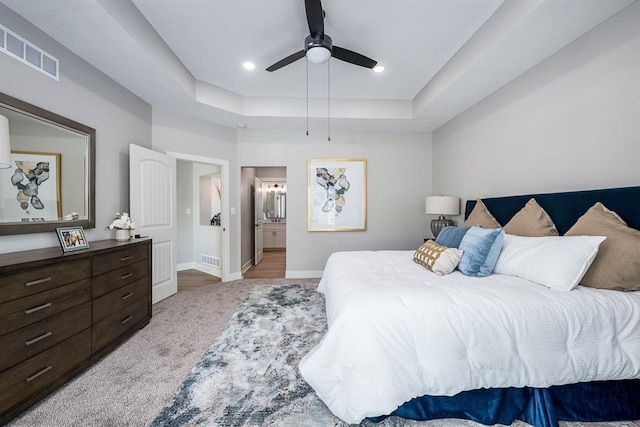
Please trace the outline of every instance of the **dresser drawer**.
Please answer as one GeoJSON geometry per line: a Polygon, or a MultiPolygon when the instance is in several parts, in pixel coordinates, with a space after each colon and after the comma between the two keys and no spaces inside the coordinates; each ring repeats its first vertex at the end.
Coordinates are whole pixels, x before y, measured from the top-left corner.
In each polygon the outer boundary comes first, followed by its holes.
{"type": "Polygon", "coordinates": [[[95,353],[112,342],[118,337],[133,327],[144,318],[149,316],[148,309],[148,301],[146,297],[141,297],[128,306],[113,314],[92,327],[92,351],[95,353]]]}
{"type": "Polygon", "coordinates": [[[148,259],[148,249],[147,245],[137,245],[114,252],[96,256],[93,259],[92,269],[94,277],[95,276],[141,261],[148,259]]]}
{"type": "Polygon", "coordinates": [[[88,329],[55,346],[5,371],[0,374],[0,413],[3,413],[39,390],[47,386],[82,362],[90,357],[91,353],[90,331],[88,329]]]}
{"type": "Polygon", "coordinates": [[[148,278],[145,277],[95,299],[92,302],[92,319],[93,323],[97,323],[119,310],[131,304],[139,298],[143,296],[147,297],[149,292],[149,285],[148,278]]]}
{"type": "Polygon", "coordinates": [[[91,304],[87,302],[81,305],[41,321],[0,337],[0,372],[27,359],[59,343],[91,326],[91,304]]]}
{"type": "Polygon", "coordinates": [[[91,296],[90,279],[86,279],[81,281],[43,292],[24,298],[3,304],[0,304],[0,335],[5,334],[67,310],[90,300],[91,296]]]}
{"type": "Polygon", "coordinates": [[[56,263],[42,268],[34,269],[7,275],[1,278],[0,295],[0,303],[15,300],[27,296],[55,288],[87,278],[91,277],[91,262],[88,258],[66,262],[56,263]]]}
{"type": "Polygon", "coordinates": [[[141,261],[95,277],[92,280],[92,294],[93,298],[103,295],[146,276],[148,272],[148,267],[146,259],[145,261],[141,261]]]}

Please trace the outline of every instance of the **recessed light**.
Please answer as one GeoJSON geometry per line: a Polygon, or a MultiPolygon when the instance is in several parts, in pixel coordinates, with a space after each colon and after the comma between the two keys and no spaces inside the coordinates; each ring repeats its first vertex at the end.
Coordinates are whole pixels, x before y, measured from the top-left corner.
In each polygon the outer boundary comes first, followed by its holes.
{"type": "Polygon", "coordinates": [[[255,64],[251,62],[244,62],[243,64],[243,68],[245,68],[247,70],[251,70],[255,69],[255,64]]]}
{"type": "Polygon", "coordinates": [[[385,66],[380,65],[376,65],[373,69],[374,72],[378,73],[383,72],[385,68],[383,67],[385,66]]]}

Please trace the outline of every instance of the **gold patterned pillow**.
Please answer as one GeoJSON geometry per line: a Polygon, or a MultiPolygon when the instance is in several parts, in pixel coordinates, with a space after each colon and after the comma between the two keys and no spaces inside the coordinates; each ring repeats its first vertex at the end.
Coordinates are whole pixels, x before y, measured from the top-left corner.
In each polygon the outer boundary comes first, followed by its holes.
{"type": "Polygon", "coordinates": [[[489,211],[481,199],[477,199],[477,202],[473,209],[465,221],[462,226],[465,227],[472,227],[470,226],[478,225],[484,228],[500,228],[501,226],[495,218],[489,211]]]}
{"type": "Polygon", "coordinates": [[[520,211],[516,213],[504,227],[505,233],[519,236],[530,237],[558,236],[558,232],[556,227],[552,220],[547,213],[537,202],[535,198],[531,198],[520,211]]]}
{"type": "Polygon", "coordinates": [[[414,261],[419,264],[425,267],[431,271],[441,276],[452,272],[460,262],[463,252],[462,250],[455,248],[450,248],[438,244],[431,240],[430,239],[418,248],[414,254],[414,261]]]}

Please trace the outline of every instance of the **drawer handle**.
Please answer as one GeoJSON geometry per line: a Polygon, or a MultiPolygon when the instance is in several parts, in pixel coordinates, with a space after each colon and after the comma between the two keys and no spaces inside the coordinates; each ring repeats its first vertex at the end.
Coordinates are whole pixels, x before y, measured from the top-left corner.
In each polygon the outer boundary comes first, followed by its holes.
{"type": "Polygon", "coordinates": [[[25,346],[29,346],[46,338],[52,335],[52,332],[47,332],[37,337],[30,340],[24,342],[25,346]]]}
{"type": "Polygon", "coordinates": [[[25,286],[28,287],[39,284],[47,282],[52,280],[52,277],[45,277],[47,278],[43,278],[31,281],[25,283],[25,286]]]}
{"type": "Polygon", "coordinates": [[[47,303],[30,309],[25,310],[25,312],[24,312],[26,315],[31,314],[38,311],[45,309],[52,306],[52,303],[47,303]]]}
{"type": "Polygon", "coordinates": [[[127,256],[120,258],[120,261],[125,262],[123,261],[127,261],[133,258],[133,256],[127,256]]]}
{"type": "Polygon", "coordinates": [[[122,276],[121,275],[121,280],[127,279],[128,278],[134,275],[132,274],[134,273],[128,273],[126,274],[122,276]]]}
{"type": "Polygon", "coordinates": [[[129,316],[122,320],[121,323],[124,324],[130,321],[133,317],[133,315],[129,315],[129,316]]]}
{"type": "Polygon", "coordinates": [[[132,295],[133,297],[133,292],[131,292],[121,297],[122,300],[125,300],[131,297],[132,295]]]}
{"type": "Polygon", "coordinates": [[[28,383],[34,380],[45,373],[52,369],[52,366],[47,366],[47,367],[36,373],[25,379],[26,382],[28,383]]]}

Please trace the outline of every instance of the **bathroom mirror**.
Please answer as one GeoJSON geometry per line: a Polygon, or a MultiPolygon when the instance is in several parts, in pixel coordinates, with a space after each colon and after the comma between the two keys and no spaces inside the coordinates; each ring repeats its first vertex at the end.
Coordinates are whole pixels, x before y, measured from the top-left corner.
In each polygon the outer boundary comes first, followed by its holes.
{"type": "Polygon", "coordinates": [[[96,133],[94,129],[0,92],[0,114],[8,119],[11,153],[10,169],[0,169],[0,235],[7,235],[53,231],[60,226],[80,226],[87,228],[95,228],[95,153],[96,133]]]}
{"type": "Polygon", "coordinates": [[[265,182],[266,190],[263,199],[264,206],[263,210],[267,221],[278,222],[284,221],[286,218],[286,187],[280,182],[272,183],[265,182]]]}

